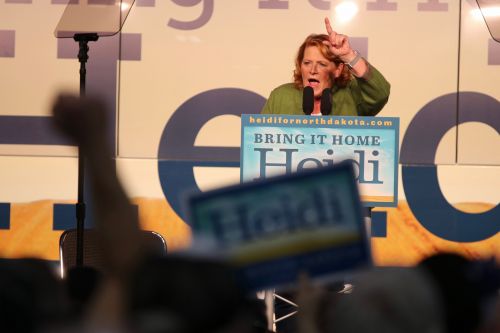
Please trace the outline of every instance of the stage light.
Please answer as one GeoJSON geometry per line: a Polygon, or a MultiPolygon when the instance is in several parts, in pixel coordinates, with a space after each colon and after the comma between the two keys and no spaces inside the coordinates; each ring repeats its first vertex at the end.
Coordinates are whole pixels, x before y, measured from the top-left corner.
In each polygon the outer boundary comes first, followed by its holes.
{"type": "Polygon", "coordinates": [[[122,11],[126,11],[130,8],[130,4],[128,2],[122,1],[121,0],[120,5],[122,7],[120,7],[122,11]]]}
{"type": "Polygon", "coordinates": [[[481,10],[479,9],[475,9],[471,10],[471,14],[475,19],[483,21],[483,15],[485,19],[486,18],[489,18],[500,17],[500,6],[497,6],[493,7],[484,8],[481,10]]]}
{"type": "Polygon", "coordinates": [[[344,23],[346,23],[350,21],[355,17],[359,10],[359,8],[356,2],[352,1],[344,1],[340,3],[334,8],[335,14],[335,22],[344,23]]]}

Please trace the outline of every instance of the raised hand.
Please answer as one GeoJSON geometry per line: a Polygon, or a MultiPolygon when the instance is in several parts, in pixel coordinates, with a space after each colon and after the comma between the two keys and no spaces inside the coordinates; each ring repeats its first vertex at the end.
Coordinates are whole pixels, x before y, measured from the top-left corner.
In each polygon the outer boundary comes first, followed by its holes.
{"type": "Polygon", "coordinates": [[[329,19],[325,16],[325,25],[327,32],[329,36],[329,42],[324,43],[329,47],[331,52],[336,56],[340,58],[344,62],[349,62],[356,56],[350,45],[348,36],[340,34],[333,30],[329,19]]]}
{"type": "Polygon", "coordinates": [[[325,21],[325,26],[330,40],[323,43],[328,46],[331,52],[336,56],[343,62],[350,65],[348,65],[351,72],[354,76],[359,78],[363,77],[364,78],[368,77],[370,72],[368,63],[355,51],[351,47],[348,36],[339,34],[332,29],[329,19],[326,16],[325,21]]]}
{"type": "Polygon", "coordinates": [[[105,136],[106,123],[105,108],[102,102],[98,99],[86,98],[81,98],[75,95],[69,94],[60,94],[56,99],[53,105],[52,111],[53,115],[53,122],[58,129],[81,146],[85,146],[91,142],[103,140],[105,136]]]}

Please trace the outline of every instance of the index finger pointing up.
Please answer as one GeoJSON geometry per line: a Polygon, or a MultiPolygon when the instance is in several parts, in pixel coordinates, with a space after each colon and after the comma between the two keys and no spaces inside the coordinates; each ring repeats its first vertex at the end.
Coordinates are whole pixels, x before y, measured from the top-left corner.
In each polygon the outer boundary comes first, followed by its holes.
{"type": "Polygon", "coordinates": [[[328,35],[331,35],[332,33],[336,34],[334,30],[332,29],[329,18],[327,17],[325,17],[325,25],[328,35]]]}

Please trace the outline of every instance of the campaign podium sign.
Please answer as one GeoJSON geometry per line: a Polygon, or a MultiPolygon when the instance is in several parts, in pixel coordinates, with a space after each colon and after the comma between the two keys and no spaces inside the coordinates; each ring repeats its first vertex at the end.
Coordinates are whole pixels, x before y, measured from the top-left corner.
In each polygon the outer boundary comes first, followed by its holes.
{"type": "Polygon", "coordinates": [[[358,189],[354,177],[354,164],[348,160],[331,166],[277,176],[196,194],[188,199],[188,214],[194,237],[193,242],[204,255],[210,255],[229,262],[236,268],[236,276],[246,290],[256,291],[268,288],[291,286],[296,280],[299,273],[304,272],[316,280],[330,280],[341,272],[350,271],[372,266],[372,262],[369,243],[367,239],[358,189]]]}
{"type": "Polygon", "coordinates": [[[286,174],[307,169],[332,165],[343,160],[351,160],[355,167],[355,175],[359,188],[363,205],[369,207],[396,207],[398,200],[399,119],[392,117],[309,116],[275,115],[265,115],[243,114],[241,134],[241,159],[240,163],[241,181],[246,182],[265,178],[271,175],[286,174]]]}

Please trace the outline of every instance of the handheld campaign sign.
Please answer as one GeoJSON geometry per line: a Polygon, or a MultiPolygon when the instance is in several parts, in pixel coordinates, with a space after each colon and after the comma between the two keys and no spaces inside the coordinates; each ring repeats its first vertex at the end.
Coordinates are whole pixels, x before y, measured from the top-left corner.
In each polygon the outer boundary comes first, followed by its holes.
{"type": "Polygon", "coordinates": [[[331,165],[347,158],[354,163],[356,178],[361,194],[361,200],[365,206],[393,207],[397,206],[398,155],[399,133],[399,119],[386,117],[310,116],[272,115],[253,115],[243,114],[241,135],[241,182],[265,178],[272,175],[295,172],[310,168],[331,165]]]}
{"type": "Polygon", "coordinates": [[[345,161],[337,165],[286,175],[279,176],[198,194],[188,199],[188,205],[195,244],[198,240],[206,246],[206,251],[216,253],[237,267],[237,276],[248,290],[260,290],[273,287],[286,286],[295,281],[298,273],[302,271],[306,272],[313,278],[325,278],[338,272],[352,269],[371,264],[370,250],[367,241],[357,186],[355,182],[352,163],[345,161]]]}

